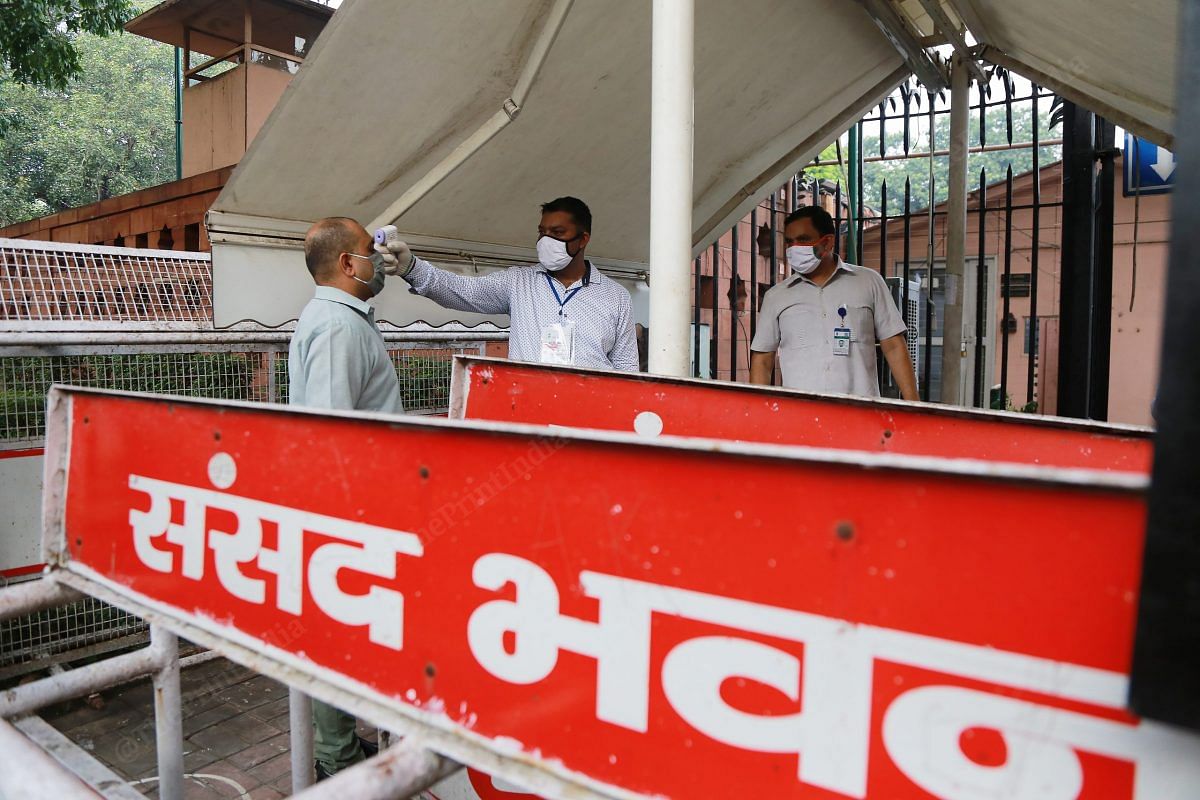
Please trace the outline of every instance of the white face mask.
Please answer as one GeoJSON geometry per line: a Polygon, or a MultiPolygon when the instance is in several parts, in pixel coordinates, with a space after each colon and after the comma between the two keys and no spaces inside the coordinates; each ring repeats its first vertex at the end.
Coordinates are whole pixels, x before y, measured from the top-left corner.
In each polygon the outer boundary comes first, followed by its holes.
{"type": "Polygon", "coordinates": [[[567,242],[544,235],[538,239],[536,246],[539,262],[545,269],[554,272],[561,270],[571,263],[573,257],[568,253],[567,242]]]}
{"type": "Polygon", "coordinates": [[[821,257],[816,254],[815,246],[805,246],[797,245],[786,248],[786,257],[789,265],[793,272],[800,275],[806,275],[817,269],[821,262],[821,257]]]}

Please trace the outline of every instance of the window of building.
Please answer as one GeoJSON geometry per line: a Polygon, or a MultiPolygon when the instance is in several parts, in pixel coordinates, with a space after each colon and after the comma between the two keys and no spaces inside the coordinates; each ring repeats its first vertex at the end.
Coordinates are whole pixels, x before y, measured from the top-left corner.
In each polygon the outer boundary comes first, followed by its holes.
{"type": "Polygon", "coordinates": [[[1028,273],[1014,273],[1009,275],[1007,281],[1003,274],[1000,275],[1000,279],[1002,296],[1015,297],[1029,297],[1031,294],[1031,275],[1028,273]]]}

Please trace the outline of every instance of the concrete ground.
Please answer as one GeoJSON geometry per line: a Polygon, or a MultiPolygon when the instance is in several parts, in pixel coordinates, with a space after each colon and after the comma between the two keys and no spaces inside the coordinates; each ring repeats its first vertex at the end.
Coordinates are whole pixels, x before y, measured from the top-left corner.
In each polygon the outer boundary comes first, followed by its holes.
{"type": "MultiPolygon", "coordinates": [[[[285,686],[222,658],[183,670],[181,676],[186,800],[212,800],[219,797],[258,800],[286,797],[291,793],[289,742],[288,692],[285,686]]],[[[41,711],[45,720],[147,797],[158,797],[152,686],[149,679],[100,693],[100,702],[77,701],[41,711]]],[[[360,735],[374,742],[376,729],[360,726],[360,735]]]]}

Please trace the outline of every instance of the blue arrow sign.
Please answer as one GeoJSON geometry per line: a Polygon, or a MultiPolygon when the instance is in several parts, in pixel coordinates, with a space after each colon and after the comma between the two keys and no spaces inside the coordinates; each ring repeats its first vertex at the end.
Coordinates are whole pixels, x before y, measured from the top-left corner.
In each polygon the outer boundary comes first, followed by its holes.
{"type": "Polygon", "coordinates": [[[1173,153],[1148,141],[1126,133],[1124,155],[1124,196],[1156,194],[1169,192],[1173,188],[1176,169],[1176,162],[1173,153]]]}

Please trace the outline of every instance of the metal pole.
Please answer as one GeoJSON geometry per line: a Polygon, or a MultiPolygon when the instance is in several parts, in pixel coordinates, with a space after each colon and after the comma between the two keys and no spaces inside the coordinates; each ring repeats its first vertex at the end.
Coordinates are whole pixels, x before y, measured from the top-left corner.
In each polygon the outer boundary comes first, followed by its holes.
{"type": "Polygon", "coordinates": [[[740,274],[739,255],[739,235],[740,221],[734,223],[731,233],[731,276],[729,294],[731,316],[730,327],[730,379],[733,383],[737,381],[738,356],[737,358],[739,316],[738,303],[740,274]]]}
{"type": "Polygon", "coordinates": [[[1064,106],[1063,193],[1059,346],[1058,413],[1063,416],[1105,420],[1107,416],[1111,311],[1113,182],[1111,165],[1112,125],[1104,121],[1099,126],[1093,113],[1067,102],[1064,106]]]}
{"type": "Polygon", "coordinates": [[[990,293],[986,292],[989,272],[987,264],[986,241],[986,222],[987,188],[986,168],[981,168],[979,178],[978,203],[978,245],[976,271],[976,298],[974,380],[973,405],[978,408],[985,408],[985,387],[985,380],[987,373],[984,357],[985,353],[986,320],[988,312],[990,293]]]}
{"type": "Polygon", "coordinates": [[[777,192],[772,192],[769,209],[770,213],[770,245],[769,249],[770,267],[770,274],[769,285],[773,287],[777,283],[779,269],[777,261],[778,255],[777,251],[778,227],[777,192]]]}
{"type": "MultiPolygon", "coordinates": [[[[936,221],[935,214],[937,190],[933,155],[936,143],[936,95],[932,92],[928,92],[928,116],[929,138],[928,181],[929,193],[927,205],[928,211],[926,276],[928,280],[924,294],[925,306],[926,333],[925,354],[921,384],[927,387],[922,399],[926,401],[934,401],[932,382],[932,343],[936,310],[933,295],[933,278],[935,270],[935,253],[936,221]]],[[[939,388],[939,400],[945,380],[939,388]]]]}
{"type": "Polygon", "coordinates": [[[42,800],[47,797],[56,800],[100,800],[103,796],[60,764],[50,753],[24,735],[9,721],[0,719],[0,748],[6,767],[0,770],[0,796],[8,800],[42,800]]]}
{"type": "Polygon", "coordinates": [[[182,94],[183,88],[182,83],[183,79],[182,58],[181,48],[175,47],[175,71],[174,75],[175,91],[175,117],[176,151],[175,155],[176,167],[176,180],[182,180],[182,94]]]}
{"type": "Polygon", "coordinates": [[[749,289],[750,315],[750,322],[749,335],[751,342],[756,331],[758,298],[759,269],[758,264],[757,237],[758,229],[757,225],[758,219],[757,213],[758,205],[751,212],[750,226],[751,230],[750,245],[750,285],[749,289]]]}
{"type": "Polygon", "coordinates": [[[1001,341],[1000,410],[1008,410],[1008,379],[1010,339],[1014,332],[1008,330],[1008,321],[1011,311],[1011,292],[1012,221],[1012,207],[1013,175],[1010,163],[1006,177],[1004,258],[1003,267],[1003,277],[1001,282],[1002,296],[1001,341]]]}
{"type": "Polygon", "coordinates": [[[60,701],[90,694],[122,681],[146,676],[161,669],[164,665],[159,648],[153,644],[149,647],[83,666],[0,692],[0,717],[17,716],[60,701]]]}
{"type": "Polygon", "coordinates": [[[1147,529],[1129,703],[1138,715],[1200,729],[1200,605],[1196,603],[1200,558],[1200,501],[1195,488],[1196,454],[1200,449],[1200,377],[1194,345],[1200,333],[1200,270],[1195,269],[1195,254],[1200,251],[1200,110],[1193,97],[1200,80],[1200,0],[1185,0],[1180,13],[1180,62],[1177,72],[1177,188],[1172,196],[1173,214],[1156,416],[1157,424],[1152,480],[1149,492],[1147,529]]]}
{"type": "Polygon", "coordinates": [[[396,746],[383,751],[377,756],[339,772],[323,782],[292,796],[298,800],[400,800],[414,796],[461,768],[460,764],[423,747],[411,736],[396,746]]]}
{"type": "Polygon", "coordinates": [[[314,762],[313,722],[311,697],[299,690],[290,687],[289,698],[290,755],[293,795],[314,784],[313,766],[314,762]]]}
{"type": "Polygon", "coordinates": [[[881,276],[885,277],[889,274],[887,259],[888,259],[887,248],[888,235],[887,231],[888,223],[888,190],[886,178],[881,183],[881,202],[879,223],[880,235],[879,239],[880,247],[880,260],[878,268],[881,276]]]}
{"type": "Polygon", "coordinates": [[[962,381],[963,362],[967,354],[963,318],[967,216],[967,159],[970,80],[967,63],[956,56],[951,70],[950,147],[949,178],[946,229],[946,282],[943,321],[943,346],[942,355],[941,402],[953,405],[965,405],[962,381]]]}
{"type": "Polygon", "coordinates": [[[719,262],[719,241],[712,244],[710,260],[711,284],[710,298],[712,307],[711,327],[710,362],[711,379],[719,380],[719,262]]]}
{"type": "Polygon", "coordinates": [[[1089,404],[1089,418],[1099,420],[1108,420],[1112,311],[1113,241],[1115,210],[1115,130],[1113,122],[1096,116],[1096,154],[1099,168],[1097,180],[1094,230],[1095,234],[1093,275],[1092,330],[1089,404]]]}
{"type": "Polygon", "coordinates": [[[694,103],[694,0],[654,0],[652,21],[651,186],[650,241],[651,272],[649,373],[682,377],[687,375],[688,294],[689,270],[692,258],[692,222],[694,103]]]}
{"type": "Polygon", "coordinates": [[[0,620],[33,613],[49,607],[63,605],[82,599],[84,595],[75,590],[60,584],[51,576],[38,580],[30,581],[0,590],[0,620]]]}
{"type": "Polygon", "coordinates": [[[701,260],[698,256],[694,262],[694,282],[693,327],[692,331],[693,343],[693,354],[692,375],[697,378],[701,377],[700,371],[701,367],[700,356],[701,345],[700,332],[701,307],[702,303],[701,278],[702,279],[701,260]]]}
{"type": "Polygon", "coordinates": [[[850,251],[854,263],[861,266],[863,259],[864,200],[863,160],[862,141],[863,124],[861,120],[851,129],[857,145],[855,151],[853,162],[852,181],[856,184],[851,187],[854,196],[855,210],[853,215],[854,237],[853,246],[850,251]]]}
{"type": "Polygon", "coordinates": [[[1069,102],[1063,102],[1063,197],[1059,326],[1059,362],[1057,396],[1057,413],[1062,416],[1087,417],[1086,388],[1088,379],[1087,346],[1089,339],[1088,320],[1090,305],[1090,270],[1093,241],[1093,160],[1092,145],[1094,133],[1092,113],[1069,102]]]}
{"type": "Polygon", "coordinates": [[[152,647],[160,651],[165,661],[161,669],[154,673],[153,678],[159,794],[160,800],[184,800],[183,773],[180,667],[178,656],[178,643],[176,635],[158,625],[152,625],[150,630],[152,647]]]}
{"type": "Polygon", "coordinates": [[[1039,135],[1040,124],[1039,107],[1039,87],[1033,83],[1032,88],[1033,150],[1033,194],[1030,287],[1030,304],[1027,364],[1027,402],[1037,402],[1041,393],[1040,388],[1046,377],[1040,374],[1039,360],[1040,330],[1038,308],[1039,256],[1040,243],[1041,173],[1039,135]]]}
{"type": "Polygon", "coordinates": [[[842,240],[841,231],[843,219],[842,214],[842,188],[840,178],[835,185],[834,201],[835,211],[834,215],[835,229],[838,234],[835,239],[835,247],[834,254],[840,258],[842,254],[842,240]]]}

